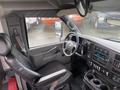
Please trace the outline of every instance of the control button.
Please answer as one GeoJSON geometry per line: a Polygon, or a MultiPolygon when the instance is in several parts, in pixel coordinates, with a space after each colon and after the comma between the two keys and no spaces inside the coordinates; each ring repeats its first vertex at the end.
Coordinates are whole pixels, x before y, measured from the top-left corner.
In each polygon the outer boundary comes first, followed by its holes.
{"type": "Polygon", "coordinates": [[[94,63],[93,65],[94,69],[96,65],[94,63]]]}
{"type": "Polygon", "coordinates": [[[98,50],[101,52],[103,52],[103,50],[101,49],[98,50]]]}
{"type": "Polygon", "coordinates": [[[117,68],[119,67],[119,62],[115,60],[113,66],[117,68]]]}
{"type": "Polygon", "coordinates": [[[98,71],[100,71],[101,67],[98,67],[98,71]]]}
{"type": "Polygon", "coordinates": [[[90,58],[90,53],[88,53],[87,57],[90,58]]]}
{"type": "Polygon", "coordinates": [[[120,63],[119,61],[118,68],[119,70],[120,68],[120,63]]]}
{"type": "Polygon", "coordinates": [[[113,79],[114,81],[120,83],[120,78],[116,76],[114,76],[113,79]]]}
{"type": "Polygon", "coordinates": [[[109,76],[109,72],[106,72],[106,76],[109,76]]]}
{"type": "Polygon", "coordinates": [[[109,61],[109,59],[105,58],[107,59],[104,58],[105,61],[109,61]]]}
{"type": "Polygon", "coordinates": [[[92,64],[94,63],[90,62],[90,66],[94,65],[92,64]]]}
{"type": "Polygon", "coordinates": [[[88,62],[89,66],[92,66],[93,64],[94,63],[90,61],[88,62]]]}
{"type": "Polygon", "coordinates": [[[97,65],[95,65],[95,69],[97,69],[97,65]]]}
{"type": "Polygon", "coordinates": [[[105,71],[103,69],[100,71],[104,74],[105,71]]]}
{"type": "Polygon", "coordinates": [[[95,64],[93,65],[95,69],[98,69],[98,66],[95,64]]]}

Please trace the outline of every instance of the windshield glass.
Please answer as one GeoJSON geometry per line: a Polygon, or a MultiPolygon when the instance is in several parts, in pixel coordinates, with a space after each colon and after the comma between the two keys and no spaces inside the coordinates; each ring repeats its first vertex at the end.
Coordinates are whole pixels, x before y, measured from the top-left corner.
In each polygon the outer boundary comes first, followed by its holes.
{"type": "Polygon", "coordinates": [[[68,18],[70,18],[76,25],[79,29],[82,34],[89,35],[97,37],[102,38],[109,40],[120,42],[120,13],[112,12],[103,13],[101,12],[93,12],[87,15],[87,16],[83,18],[82,16],[81,18],[79,14],[75,15],[77,14],[73,15],[69,15],[68,18]]]}

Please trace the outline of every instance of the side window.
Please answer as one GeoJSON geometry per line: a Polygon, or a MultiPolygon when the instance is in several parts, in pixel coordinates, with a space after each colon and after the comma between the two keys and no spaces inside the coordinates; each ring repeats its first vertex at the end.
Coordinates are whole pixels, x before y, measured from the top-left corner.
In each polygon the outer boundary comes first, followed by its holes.
{"type": "Polygon", "coordinates": [[[67,29],[65,25],[59,18],[53,17],[27,17],[25,18],[27,31],[29,46],[30,48],[42,45],[52,44],[53,43],[60,42],[63,37],[65,37],[66,34],[69,33],[68,27],[67,29]],[[63,31],[63,35],[62,33],[63,31]]]}

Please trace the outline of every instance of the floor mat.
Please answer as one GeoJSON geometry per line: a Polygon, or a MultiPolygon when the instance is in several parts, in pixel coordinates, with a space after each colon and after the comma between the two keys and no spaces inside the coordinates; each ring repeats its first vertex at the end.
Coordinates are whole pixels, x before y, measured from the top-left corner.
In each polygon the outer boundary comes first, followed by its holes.
{"type": "Polygon", "coordinates": [[[82,90],[83,83],[83,79],[80,77],[77,77],[73,78],[73,79],[71,83],[72,90],[82,90]]]}

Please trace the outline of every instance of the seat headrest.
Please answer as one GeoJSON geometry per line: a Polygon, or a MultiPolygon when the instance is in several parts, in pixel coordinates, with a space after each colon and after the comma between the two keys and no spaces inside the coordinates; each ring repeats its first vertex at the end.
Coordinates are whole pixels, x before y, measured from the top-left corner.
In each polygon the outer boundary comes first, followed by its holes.
{"type": "Polygon", "coordinates": [[[2,56],[6,56],[11,50],[11,43],[8,35],[4,33],[0,33],[0,55],[2,56]]]}

